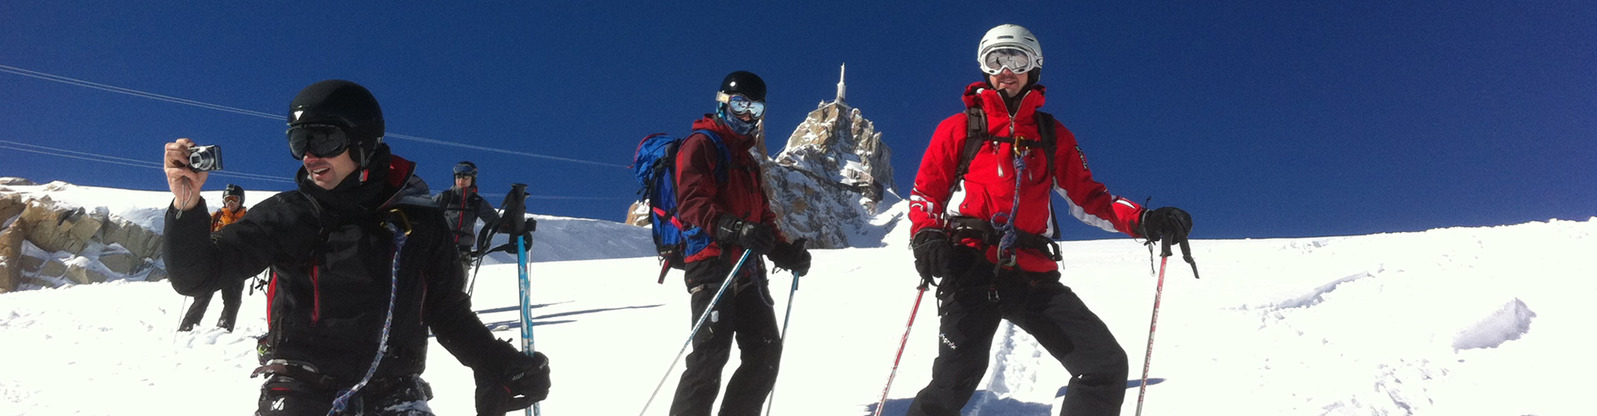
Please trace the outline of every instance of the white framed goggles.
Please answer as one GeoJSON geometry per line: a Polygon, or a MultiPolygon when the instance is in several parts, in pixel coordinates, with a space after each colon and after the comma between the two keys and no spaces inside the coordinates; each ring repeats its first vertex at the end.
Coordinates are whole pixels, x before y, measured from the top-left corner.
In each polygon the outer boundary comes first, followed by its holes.
{"type": "Polygon", "coordinates": [[[717,101],[725,105],[730,112],[735,115],[749,115],[755,118],[762,118],[765,110],[765,102],[753,100],[741,94],[730,94],[723,92],[717,92],[717,101]]]}
{"type": "Polygon", "coordinates": [[[1033,55],[1021,49],[1013,48],[999,48],[988,51],[982,58],[981,65],[982,72],[991,75],[997,75],[1007,68],[1016,74],[1025,73],[1037,67],[1037,61],[1033,55]]]}

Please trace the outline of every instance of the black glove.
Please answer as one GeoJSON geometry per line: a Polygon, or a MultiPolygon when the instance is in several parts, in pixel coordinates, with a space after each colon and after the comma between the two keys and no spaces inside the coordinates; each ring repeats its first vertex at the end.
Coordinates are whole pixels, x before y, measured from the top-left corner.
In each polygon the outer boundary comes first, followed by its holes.
{"type": "Polygon", "coordinates": [[[1175,244],[1186,241],[1193,225],[1192,219],[1188,213],[1178,208],[1170,207],[1162,207],[1144,213],[1140,226],[1140,232],[1142,236],[1150,241],[1157,241],[1166,237],[1170,238],[1169,243],[1175,244]]]}
{"type": "Polygon", "coordinates": [[[929,228],[918,231],[912,239],[912,249],[915,259],[916,269],[925,285],[936,286],[935,278],[947,278],[951,273],[949,263],[951,255],[952,246],[945,231],[939,229],[929,228]]]}
{"type": "Polygon", "coordinates": [[[770,227],[760,223],[745,221],[729,214],[723,214],[716,220],[715,235],[717,240],[736,244],[751,251],[757,255],[763,255],[771,252],[775,244],[775,233],[770,227]]]}
{"type": "Polygon", "coordinates": [[[476,384],[476,409],[479,416],[503,416],[505,413],[526,408],[547,398],[550,386],[548,358],[542,352],[534,352],[533,356],[528,356],[518,353],[501,368],[483,369],[474,372],[476,384]]]}
{"type": "Polygon", "coordinates": [[[768,257],[776,267],[791,270],[798,275],[807,275],[811,265],[811,255],[805,247],[806,239],[801,238],[790,243],[777,243],[768,257]]]}

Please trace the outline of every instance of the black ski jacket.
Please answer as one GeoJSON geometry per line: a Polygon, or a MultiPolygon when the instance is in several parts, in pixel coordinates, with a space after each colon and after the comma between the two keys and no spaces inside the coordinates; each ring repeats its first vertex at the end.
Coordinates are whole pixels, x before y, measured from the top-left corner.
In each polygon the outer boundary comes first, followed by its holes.
{"type": "Polygon", "coordinates": [[[456,245],[462,247],[472,247],[475,242],[475,222],[480,218],[489,226],[494,226],[501,220],[498,212],[493,209],[492,205],[473,190],[468,197],[464,189],[456,188],[451,188],[439,194],[434,198],[435,205],[443,211],[444,217],[453,233],[456,245]]]}
{"type": "Polygon", "coordinates": [[[297,175],[299,190],[280,193],[256,205],[240,221],[211,236],[204,199],[191,210],[181,212],[168,208],[163,248],[171,283],[180,294],[193,295],[215,290],[234,280],[246,280],[269,266],[273,272],[269,295],[267,350],[263,359],[285,359],[308,363],[346,388],[362,378],[377,352],[389,303],[395,241],[387,223],[411,231],[398,257],[397,290],[387,349],[373,379],[422,373],[430,330],[461,363],[476,370],[496,371],[520,353],[506,343],[495,340],[471,308],[452,235],[440,211],[427,198],[426,184],[414,175],[414,163],[389,154],[385,145],[380,147],[370,169],[355,172],[334,190],[323,190],[308,180],[302,167],[297,175]]]}

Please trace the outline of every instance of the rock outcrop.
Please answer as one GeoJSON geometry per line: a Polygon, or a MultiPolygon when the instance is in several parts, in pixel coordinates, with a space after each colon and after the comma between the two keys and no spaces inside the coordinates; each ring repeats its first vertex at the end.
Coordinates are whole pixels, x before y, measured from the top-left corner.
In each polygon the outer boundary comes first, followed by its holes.
{"type": "MultiPolygon", "coordinates": [[[[115,279],[156,280],[164,278],[160,258],[160,235],[122,218],[111,216],[102,208],[91,211],[84,208],[56,202],[47,196],[31,198],[21,194],[0,190],[0,251],[0,293],[22,289],[102,282],[115,279]]],[[[27,185],[25,180],[20,182],[6,181],[11,185],[27,185]]]]}

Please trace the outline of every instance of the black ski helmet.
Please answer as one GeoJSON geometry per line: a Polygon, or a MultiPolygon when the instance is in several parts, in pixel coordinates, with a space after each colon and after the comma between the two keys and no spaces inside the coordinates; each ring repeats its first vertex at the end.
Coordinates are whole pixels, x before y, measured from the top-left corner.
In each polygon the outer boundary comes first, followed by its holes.
{"type": "Polygon", "coordinates": [[[762,102],[766,100],[766,85],[760,77],[753,73],[746,71],[736,71],[727,75],[723,80],[720,87],[719,92],[730,94],[741,94],[753,100],[762,102]]]}
{"type": "Polygon", "coordinates": [[[455,176],[470,176],[475,177],[477,174],[477,167],[473,162],[467,161],[461,161],[455,165],[453,172],[455,176]]]}
{"type": "Polygon", "coordinates": [[[292,100],[287,118],[289,126],[311,123],[336,125],[342,128],[350,141],[351,155],[357,165],[365,166],[380,143],[386,129],[380,106],[369,90],[353,82],[342,80],[325,80],[307,86],[292,100]]]}
{"type": "Polygon", "coordinates": [[[228,197],[237,197],[241,206],[244,202],[244,190],[236,184],[230,184],[226,186],[224,193],[224,200],[228,197]]]}

